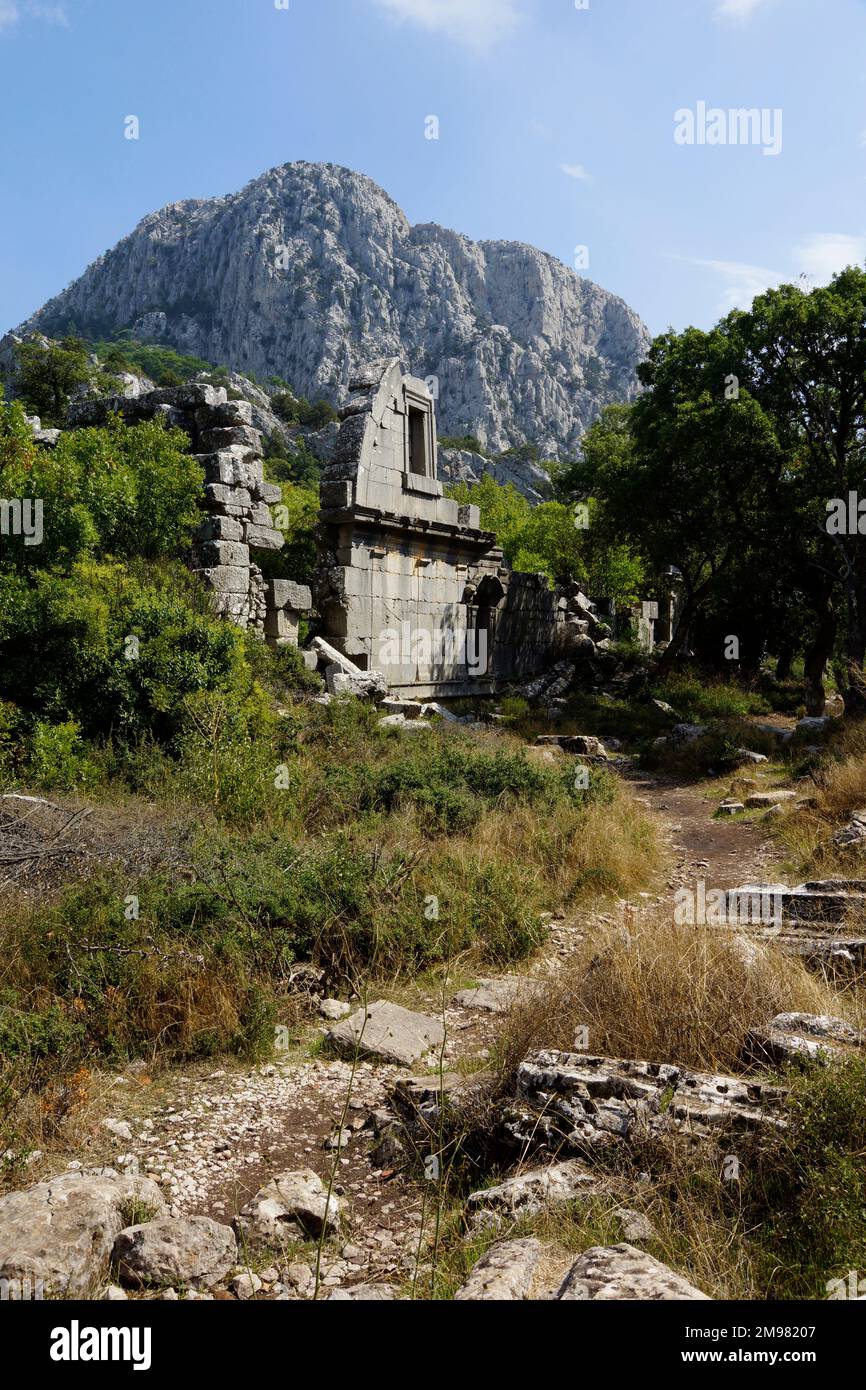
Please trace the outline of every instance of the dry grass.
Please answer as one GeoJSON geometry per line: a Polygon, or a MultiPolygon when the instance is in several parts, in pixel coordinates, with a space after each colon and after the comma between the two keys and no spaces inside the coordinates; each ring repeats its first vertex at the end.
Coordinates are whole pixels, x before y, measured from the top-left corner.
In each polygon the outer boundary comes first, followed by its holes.
{"type": "Polygon", "coordinates": [[[635,916],[627,928],[601,925],[591,931],[578,955],[550,976],[538,998],[518,1003],[508,1016],[498,1050],[502,1066],[508,1071],[533,1048],[546,1047],[573,1050],[578,1029],[587,1028],[589,1049],[593,1054],[675,1063],[707,1070],[738,1069],[742,1043],[749,1028],[785,1011],[850,1015],[856,1007],[851,996],[841,993],[772,943],[755,941],[727,928],[678,926],[661,914],[635,916]]]}

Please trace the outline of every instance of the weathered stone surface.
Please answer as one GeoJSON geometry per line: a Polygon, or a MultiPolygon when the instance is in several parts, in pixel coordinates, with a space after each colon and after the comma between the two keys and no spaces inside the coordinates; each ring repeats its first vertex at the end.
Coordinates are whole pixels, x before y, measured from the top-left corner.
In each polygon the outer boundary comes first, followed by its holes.
{"type": "Polygon", "coordinates": [[[567,1275],[556,1297],[563,1301],[624,1301],[629,1300],[652,1301],[709,1301],[708,1296],[656,1259],[625,1242],[612,1247],[592,1247],[577,1259],[567,1275]]]}
{"type": "Polygon", "coordinates": [[[848,824],[842,829],[833,835],[832,842],[837,848],[855,848],[862,845],[866,838],[866,810],[858,810],[851,813],[848,824]]]}
{"type": "Polygon", "coordinates": [[[732,817],[745,812],[745,807],[743,803],[735,801],[724,801],[718,806],[717,815],[724,817],[732,817]]]}
{"type": "Polygon", "coordinates": [[[270,581],[270,593],[274,608],[289,608],[300,613],[307,613],[312,607],[312,596],[309,586],[296,583],[292,581],[283,579],[275,579],[270,581]]]}
{"type": "Polygon", "coordinates": [[[192,1216],[179,1219],[164,1219],[130,1227],[120,1232],[114,1243],[112,1258],[117,1263],[122,1282],[127,1286],[156,1285],[211,1287],[224,1279],[238,1258],[237,1242],[231,1227],[216,1222],[205,1216],[192,1216]]]}
{"type": "Polygon", "coordinates": [[[768,757],[764,755],[745,748],[740,748],[736,750],[736,757],[740,765],[750,764],[755,766],[769,762],[768,757]]]}
{"type": "Polygon", "coordinates": [[[772,791],[762,792],[754,792],[747,797],[745,805],[749,809],[767,808],[783,804],[796,799],[797,793],[791,790],[782,789],[772,791]]]}
{"type": "Polygon", "coordinates": [[[351,1005],[336,999],[326,998],[319,1003],[319,1012],[321,1016],[333,1021],[337,1021],[351,1013],[351,1005]]]}
{"type": "Polygon", "coordinates": [[[592,1173],[576,1160],[568,1160],[510,1178],[495,1186],[472,1193],[467,1202],[467,1215],[471,1225],[478,1227],[496,1225],[503,1221],[535,1214],[550,1206],[587,1198],[603,1190],[604,1184],[597,1173],[592,1173]]]}
{"type": "Polygon", "coordinates": [[[366,1009],[362,1008],[327,1032],[327,1040],[342,1051],[355,1052],[399,1065],[411,1066],[432,1049],[440,1048],[444,1041],[444,1027],[439,1019],[413,1012],[387,1001],[377,1001],[366,1009]]]}
{"type": "Polygon", "coordinates": [[[178,204],[149,215],[112,254],[101,258],[28,323],[31,329],[55,322],[100,320],[107,331],[130,326],[136,336],[223,364],[244,343],[245,365],[263,379],[278,372],[310,399],[332,394],[334,380],[344,384],[362,367],[364,357],[399,356],[455,383],[443,397],[443,433],[462,434],[470,420],[490,453],[536,439],[543,457],[573,456],[584,430],[607,402],[631,399],[638,392],[635,370],[650,346],[648,331],[623,301],[543,252],[514,242],[478,242],[430,224],[413,228],[390,197],[367,177],[333,165],[298,162],[270,170],[234,196],[178,204]],[[295,248],[288,266],[275,276],[272,249],[284,244],[295,248]],[[201,305],[182,315],[153,305],[201,305]],[[478,325],[493,313],[496,325],[479,334],[478,325]],[[362,286],[363,292],[345,295],[346,286],[362,286]]]}
{"type": "Polygon", "coordinates": [[[519,1066],[517,1076],[518,1103],[505,1115],[505,1131],[520,1143],[583,1154],[626,1140],[633,1134],[682,1131],[699,1138],[783,1124],[782,1109],[785,1090],[742,1078],[693,1071],[673,1065],[544,1050],[529,1057],[519,1066]]]}
{"type": "Polygon", "coordinates": [[[669,735],[670,741],[675,745],[686,745],[696,741],[708,732],[708,727],[696,724],[681,723],[674,726],[669,735]]]}
{"type": "Polygon", "coordinates": [[[644,1214],[625,1207],[616,1207],[613,1214],[620,1220],[624,1238],[627,1242],[642,1241],[650,1241],[656,1237],[656,1233],[650,1221],[644,1214]]]}
{"type": "Polygon", "coordinates": [[[778,1014],[766,1025],[752,1029],[745,1039],[743,1052],[745,1060],[761,1065],[778,1066],[806,1061],[831,1061],[850,1056],[866,1046],[866,1034],[854,1028],[841,1019],[830,1016],[818,1016],[799,1013],[778,1014]]]}
{"type": "Polygon", "coordinates": [[[240,1242],[277,1247],[285,1243],[318,1237],[324,1227],[329,1233],[339,1229],[342,1203],[334,1193],[328,1198],[326,1186],[313,1170],[301,1170],[276,1176],[258,1192],[236,1217],[233,1224],[240,1242]]]}
{"type": "Polygon", "coordinates": [[[513,976],[503,976],[494,978],[480,979],[475,987],[459,991],[453,996],[452,1003],[461,1008],[474,1009],[492,1013],[503,1013],[508,1011],[521,996],[526,997],[543,988],[540,982],[527,977],[513,976]]]}
{"type": "Polygon", "coordinates": [[[557,746],[569,753],[590,757],[606,757],[607,753],[604,745],[601,740],[593,736],[575,735],[539,735],[536,739],[536,744],[540,746],[557,746]]]}
{"type": "Polygon", "coordinates": [[[326,682],[330,693],[335,696],[347,696],[372,700],[377,704],[387,695],[388,687],[384,676],[377,672],[359,672],[355,674],[348,674],[330,665],[326,670],[326,682]]]}
{"type": "Polygon", "coordinates": [[[502,1242],[491,1247],[474,1267],[465,1283],[455,1295],[455,1301],[521,1301],[529,1298],[533,1279],[541,1257],[541,1245],[535,1238],[502,1242]]]}
{"type": "Polygon", "coordinates": [[[104,1274],[114,1241],[125,1224],[126,1214],[136,1206],[161,1216],[166,1206],[159,1188],[151,1179],[137,1176],[122,1176],[108,1168],[100,1173],[72,1172],[0,1198],[0,1276],[1,1280],[42,1282],[46,1294],[68,1298],[90,1296],[104,1274]]]}

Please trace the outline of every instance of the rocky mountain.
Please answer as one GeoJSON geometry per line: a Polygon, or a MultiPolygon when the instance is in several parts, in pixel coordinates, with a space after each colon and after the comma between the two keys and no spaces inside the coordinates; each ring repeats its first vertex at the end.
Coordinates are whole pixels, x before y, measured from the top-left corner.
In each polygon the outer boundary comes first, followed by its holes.
{"type": "Polygon", "coordinates": [[[337,166],[300,162],[271,170],[232,196],[175,203],[145,218],[136,229],[18,330],[63,333],[70,325],[91,339],[108,338],[121,331],[263,378],[277,374],[305,395],[339,402],[357,365],[364,360],[398,354],[412,373],[438,379],[440,429],[447,435],[476,437],[486,454],[530,442],[545,456],[568,456],[606,403],[632,398],[637,388],[635,370],[648,349],[649,331],[624,302],[530,245],[471,239],[433,224],[411,226],[399,207],[371,179],[337,166]]]}

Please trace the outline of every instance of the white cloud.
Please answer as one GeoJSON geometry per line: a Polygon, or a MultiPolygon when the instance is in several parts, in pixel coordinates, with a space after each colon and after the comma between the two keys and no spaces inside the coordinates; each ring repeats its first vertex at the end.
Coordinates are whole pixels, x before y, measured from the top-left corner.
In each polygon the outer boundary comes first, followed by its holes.
{"type": "Polygon", "coordinates": [[[438,33],[476,49],[485,49],[514,31],[520,20],[518,0],[374,0],[375,4],[397,19],[416,23],[431,33],[438,33]]]}
{"type": "Polygon", "coordinates": [[[749,309],[755,297],[784,283],[796,283],[804,275],[812,285],[825,285],[832,279],[833,274],[847,266],[866,262],[866,237],[839,233],[815,233],[785,256],[789,267],[785,272],[741,262],[691,257],[676,257],[709,272],[718,278],[720,295],[716,310],[721,316],[736,308],[749,309]]]}
{"type": "Polygon", "coordinates": [[[572,179],[587,182],[592,182],[592,177],[582,164],[563,163],[560,167],[562,172],[572,179]]]}
{"type": "Polygon", "coordinates": [[[69,20],[64,3],[47,3],[43,0],[4,0],[0,0],[0,32],[11,28],[25,17],[36,18],[54,26],[69,27],[69,20]]]}
{"type": "Polygon", "coordinates": [[[717,0],[715,12],[715,18],[722,20],[730,20],[736,23],[744,23],[751,19],[756,12],[765,4],[768,0],[717,0]]]}
{"type": "Polygon", "coordinates": [[[786,277],[780,273],[761,266],[731,261],[691,258],[691,263],[708,270],[719,277],[721,282],[718,312],[725,315],[735,308],[748,309],[755,298],[769,288],[774,288],[783,283],[786,277]]]}
{"type": "Polygon", "coordinates": [[[794,250],[794,258],[798,273],[804,273],[819,284],[827,284],[834,274],[849,265],[863,265],[866,260],[866,236],[858,236],[841,233],[815,233],[794,250]]]}

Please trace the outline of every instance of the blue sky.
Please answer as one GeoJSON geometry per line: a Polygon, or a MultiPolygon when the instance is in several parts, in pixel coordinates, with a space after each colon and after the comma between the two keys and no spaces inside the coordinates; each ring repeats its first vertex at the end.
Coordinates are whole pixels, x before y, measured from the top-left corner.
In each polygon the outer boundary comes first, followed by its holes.
{"type": "Polygon", "coordinates": [[[287,0],[199,0],[0,0],[0,333],[18,323],[130,230],[142,216],[171,201],[231,193],[271,166],[299,159],[330,161],[362,171],[380,183],[415,222],[435,221],[473,236],[528,241],[573,264],[576,245],[589,248],[589,277],[625,298],[655,332],[692,323],[704,326],[769,285],[804,274],[821,284],[843,263],[866,260],[866,6],[863,0],[587,0],[487,0],[287,0]],[[768,156],[759,144],[677,144],[675,112],[696,111],[700,101],[710,108],[782,111],[782,151],[768,156]],[[128,115],[140,120],[140,140],[123,138],[128,115]],[[425,118],[439,119],[439,140],[425,140],[425,118]]]}

